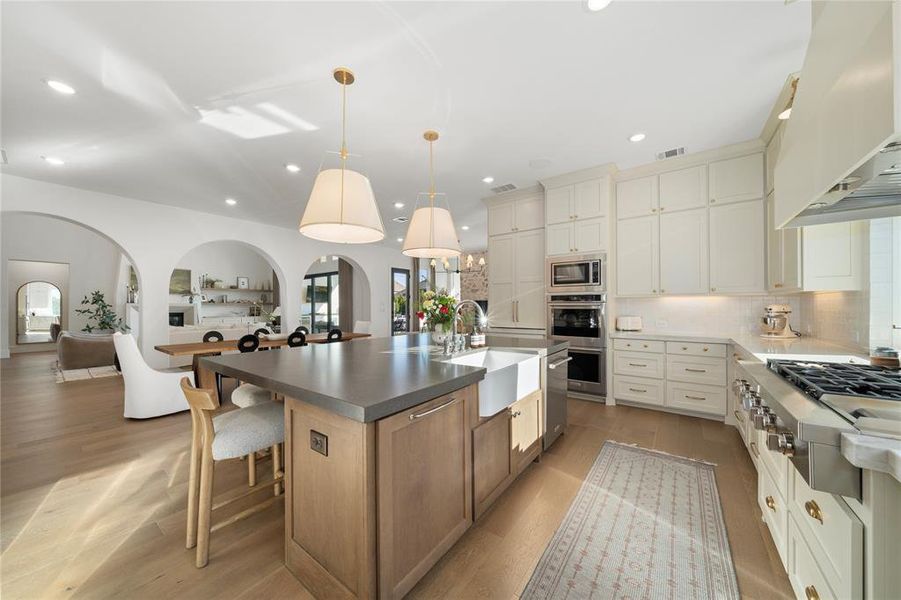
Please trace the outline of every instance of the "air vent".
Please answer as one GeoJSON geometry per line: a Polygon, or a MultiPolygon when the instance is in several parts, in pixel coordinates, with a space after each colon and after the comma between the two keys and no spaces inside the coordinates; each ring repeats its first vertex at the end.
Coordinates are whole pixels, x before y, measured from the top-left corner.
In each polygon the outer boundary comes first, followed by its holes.
{"type": "Polygon", "coordinates": [[[663,151],[656,154],[656,160],[663,160],[671,158],[685,154],[685,147],[679,147],[672,149],[663,151]]]}
{"type": "Polygon", "coordinates": [[[391,220],[398,223],[405,223],[409,222],[409,217],[403,216],[399,216],[394,218],[391,220]]]}
{"type": "Polygon", "coordinates": [[[516,189],[516,186],[513,184],[506,184],[496,187],[490,188],[492,192],[498,194],[511,191],[516,189]]]}

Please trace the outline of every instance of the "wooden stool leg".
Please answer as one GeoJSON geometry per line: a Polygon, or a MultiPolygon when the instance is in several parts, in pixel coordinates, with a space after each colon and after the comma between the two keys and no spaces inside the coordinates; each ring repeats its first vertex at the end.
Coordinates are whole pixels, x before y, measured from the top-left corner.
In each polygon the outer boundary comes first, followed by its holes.
{"type": "Polygon", "coordinates": [[[186,539],[186,548],[193,548],[196,544],[197,539],[198,497],[198,487],[200,483],[200,472],[202,448],[202,435],[197,417],[192,409],[192,420],[193,424],[192,439],[190,450],[190,459],[187,516],[186,539]]]}
{"type": "MultiPolygon", "coordinates": [[[[277,479],[281,470],[281,459],[280,457],[281,453],[279,444],[272,445],[272,464],[273,478],[277,479]]],[[[274,495],[277,496],[281,493],[281,482],[277,480],[274,484],[274,495]]]]}
{"type": "Polygon", "coordinates": [[[209,558],[209,544],[211,521],[213,478],[214,464],[210,447],[206,445],[204,449],[201,461],[200,478],[198,529],[196,556],[196,567],[201,568],[207,565],[209,558]]]}
{"type": "Polygon", "coordinates": [[[247,456],[248,464],[248,483],[250,487],[254,487],[256,484],[256,453],[251,453],[247,456]]]}

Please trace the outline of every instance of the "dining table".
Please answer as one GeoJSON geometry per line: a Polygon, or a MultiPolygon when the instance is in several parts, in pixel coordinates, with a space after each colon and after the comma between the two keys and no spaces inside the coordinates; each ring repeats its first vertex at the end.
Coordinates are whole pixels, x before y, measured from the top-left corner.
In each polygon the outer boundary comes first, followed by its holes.
{"type": "MultiPolygon", "coordinates": [[[[155,345],[154,349],[170,356],[191,356],[195,382],[196,387],[211,390],[217,390],[215,372],[201,366],[200,358],[206,356],[214,356],[226,352],[237,351],[237,340],[222,340],[224,341],[197,342],[155,345]]],[[[338,340],[329,341],[327,332],[307,334],[306,339],[307,344],[318,344],[344,342],[356,339],[372,337],[369,333],[342,332],[342,337],[338,340]]],[[[261,335],[258,350],[277,349],[288,345],[287,337],[280,336],[270,339],[261,335]]]]}

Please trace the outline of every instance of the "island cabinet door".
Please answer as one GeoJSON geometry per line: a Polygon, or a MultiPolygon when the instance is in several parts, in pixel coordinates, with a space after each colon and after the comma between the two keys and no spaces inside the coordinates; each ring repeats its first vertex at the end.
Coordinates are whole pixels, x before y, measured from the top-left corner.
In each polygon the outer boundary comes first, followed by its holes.
{"type": "Polygon", "coordinates": [[[474,518],[478,519],[505,489],[512,479],[513,469],[513,459],[511,449],[511,410],[505,409],[478,426],[473,431],[473,472],[474,518]]]}
{"type": "Polygon", "coordinates": [[[403,597],[468,529],[472,522],[471,432],[470,411],[475,398],[476,386],[469,386],[377,422],[379,597],[385,599],[403,597]]]}
{"type": "Polygon", "coordinates": [[[541,426],[541,402],[542,392],[539,390],[511,405],[511,460],[513,464],[514,474],[518,474],[527,467],[530,462],[536,458],[540,450],[541,426]]]}

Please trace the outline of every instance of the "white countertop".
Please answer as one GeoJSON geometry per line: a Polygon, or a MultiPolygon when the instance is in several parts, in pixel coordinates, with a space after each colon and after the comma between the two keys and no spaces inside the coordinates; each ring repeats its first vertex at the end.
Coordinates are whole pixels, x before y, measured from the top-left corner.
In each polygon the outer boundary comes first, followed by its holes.
{"type": "Polygon", "coordinates": [[[762,361],[772,358],[799,360],[827,360],[868,364],[868,358],[857,349],[810,337],[803,337],[783,339],[764,338],[758,335],[746,334],[729,334],[662,332],[644,330],[640,332],[613,331],[610,336],[615,339],[638,339],[668,341],[690,341],[704,343],[735,344],[762,361]]]}

